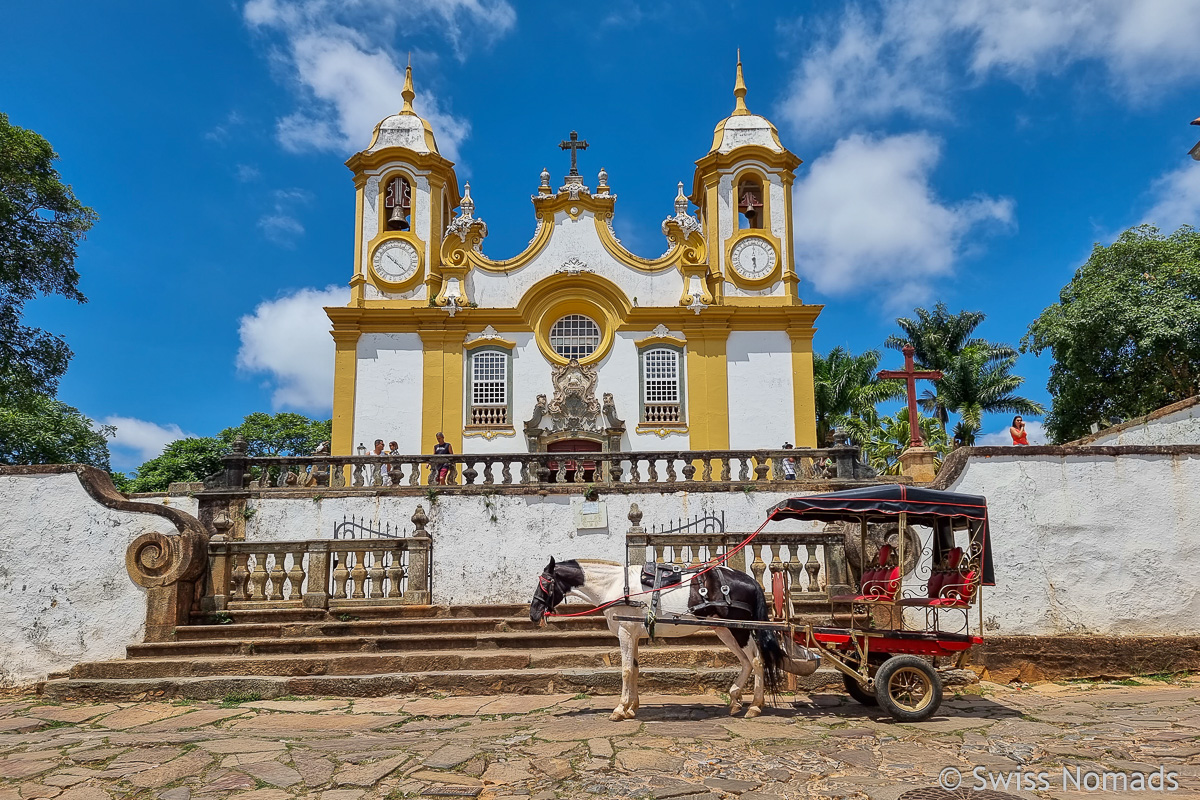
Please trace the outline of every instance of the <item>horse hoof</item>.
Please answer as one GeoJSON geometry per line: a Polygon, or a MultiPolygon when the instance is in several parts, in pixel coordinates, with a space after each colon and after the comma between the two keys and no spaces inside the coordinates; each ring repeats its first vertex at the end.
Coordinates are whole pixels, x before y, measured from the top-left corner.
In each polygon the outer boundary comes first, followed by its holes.
{"type": "Polygon", "coordinates": [[[761,714],[761,709],[757,707],[753,707],[748,708],[745,715],[747,719],[756,717],[761,714]]]}
{"type": "Polygon", "coordinates": [[[730,705],[729,714],[732,716],[737,715],[741,710],[742,706],[740,704],[730,705]]]}
{"type": "Polygon", "coordinates": [[[614,710],[610,717],[610,721],[617,722],[623,721],[625,718],[623,714],[620,710],[614,710]]]}

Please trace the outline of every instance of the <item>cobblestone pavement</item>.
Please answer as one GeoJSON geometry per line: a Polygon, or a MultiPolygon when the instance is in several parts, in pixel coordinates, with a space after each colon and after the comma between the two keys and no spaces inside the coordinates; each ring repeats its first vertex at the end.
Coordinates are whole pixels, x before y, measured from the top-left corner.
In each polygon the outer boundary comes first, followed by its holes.
{"type": "Polygon", "coordinates": [[[106,800],[112,798],[283,800],[369,800],[447,795],[447,786],[488,800],[610,797],[765,800],[769,798],[863,798],[893,800],[913,788],[935,786],[944,767],[957,767],[970,787],[974,767],[1002,775],[1019,771],[1048,773],[1049,790],[1019,795],[1063,798],[1160,796],[1200,797],[1200,680],[1170,684],[1148,681],[1136,686],[1044,684],[1021,688],[985,684],[945,702],[939,715],[920,725],[900,725],[838,693],[778,697],[776,706],[754,721],[729,717],[717,696],[645,696],[637,720],[609,722],[612,697],[522,696],[251,700],[230,696],[223,702],[174,702],[43,704],[34,696],[0,702],[0,799],[106,800]],[[1175,792],[1084,792],[1089,773],[1155,774],[1161,765],[1178,776],[1175,792]],[[1081,789],[1062,788],[1063,767],[1081,778],[1081,789]]]}

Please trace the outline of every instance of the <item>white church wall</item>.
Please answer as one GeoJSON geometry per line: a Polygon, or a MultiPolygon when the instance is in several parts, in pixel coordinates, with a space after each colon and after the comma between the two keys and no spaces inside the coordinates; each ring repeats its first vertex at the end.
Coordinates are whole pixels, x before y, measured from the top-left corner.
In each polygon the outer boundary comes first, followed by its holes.
{"type": "Polygon", "coordinates": [[[573,220],[564,212],[556,214],[554,231],[548,244],[528,265],[512,272],[496,273],[481,269],[472,270],[468,283],[468,290],[474,293],[470,298],[481,307],[515,307],[521,298],[534,284],[552,275],[571,259],[578,259],[592,272],[611,281],[620,287],[630,299],[636,298],[640,306],[673,306],[678,304],[683,290],[683,277],[676,269],[666,269],[652,273],[635,270],[617,261],[604,247],[597,232],[594,214],[586,210],[573,220]]]}
{"type": "Polygon", "coordinates": [[[1183,407],[1160,416],[1149,415],[1140,421],[1134,420],[1086,438],[1079,443],[1089,446],[1200,444],[1200,403],[1195,402],[1197,397],[1183,407]]]}
{"type": "Polygon", "coordinates": [[[795,443],[795,426],[793,397],[791,344],[787,333],[779,331],[736,331],[730,333],[726,346],[729,419],[729,445],[731,449],[773,449],[779,447],[786,441],[795,443]]]}
{"type": "Polygon", "coordinates": [[[1200,454],[1135,452],[1115,456],[1087,454],[1086,448],[1053,448],[1060,453],[1013,455],[1011,449],[987,448],[988,456],[971,455],[948,490],[987,496],[998,586],[985,590],[984,611],[991,630],[998,634],[1199,635],[1200,631],[1200,555],[1195,533],[1200,522],[1200,454]]]}
{"type": "Polygon", "coordinates": [[[421,336],[414,333],[365,333],[359,339],[357,350],[357,377],[353,439],[354,447],[361,443],[371,450],[374,439],[383,438],[385,443],[396,440],[401,453],[421,453],[421,434],[423,355],[421,336]]]}
{"type": "Polygon", "coordinates": [[[127,546],[141,533],[173,530],[170,523],[158,515],[117,511],[99,504],[88,495],[74,471],[60,474],[0,475],[0,622],[0,687],[22,685],[44,680],[50,673],[65,671],[79,662],[123,658],[127,646],[143,640],[146,611],[146,591],[132,582],[124,566],[127,546]]]}

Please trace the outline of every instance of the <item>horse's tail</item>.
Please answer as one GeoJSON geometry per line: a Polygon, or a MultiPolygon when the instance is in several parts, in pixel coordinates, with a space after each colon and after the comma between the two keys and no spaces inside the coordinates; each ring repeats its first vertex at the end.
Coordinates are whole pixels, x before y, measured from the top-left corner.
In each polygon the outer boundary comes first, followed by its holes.
{"type": "MultiPolygon", "coordinates": [[[[760,629],[753,631],[763,663],[763,675],[766,688],[773,693],[777,692],[782,682],[782,668],[786,658],[786,653],[780,644],[774,631],[760,629]]],[[[755,621],[765,621],[769,619],[767,606],[764,591],[755,583],[755,621]]]]}

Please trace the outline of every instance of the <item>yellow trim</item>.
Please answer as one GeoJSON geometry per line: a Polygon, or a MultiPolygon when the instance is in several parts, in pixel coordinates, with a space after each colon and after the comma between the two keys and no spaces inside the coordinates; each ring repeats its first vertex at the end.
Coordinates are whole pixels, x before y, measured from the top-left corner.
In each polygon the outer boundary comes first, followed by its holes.
{"type": "Polygon", "coordinates": [[[464,438],[481,438],[490,441],[498,437],[513,437],[517,434],[512,427],[500,428],[491,428],[476,426],[464,426],[462,434],[464,438]]]}
{"type": "Polygon", "coordinates": [[[686,353],[687,380],[688,392],[687,405],[690,428],[689,448],[697,450],[710,449],[728,449],[729,433],[728,388],[726,349],[729,330],[723,328],[701,328],[686,332],[689,344],[686,353]]]}
{"type": "Polygon", "coordinates": [[[357,344],[360,334],[358,330],[339,330],[332,332],[335,343],[334,388],[332,410],[331,455],[346,456],[353,454],[353,443],[356,389],[357,354],[357,344]]]}
{"type": "Polygon", "coordinates": [[[817,447],[822,445],[816,441],[816,420],[813,353],[812,340],[815,329],[809,327],[797,329],[787,329],[791,342],[792,364],[793,402],[795,425],[795,445],[802,447],[817,447]]]}
{"type": "MultiPolygon", "coordinates": [[[[556,364],[566,364],[569,360],[556,353],[550,345],[549,334],[551,327],[562,317],[569,314],[582,314],[592,319],[600,327],[601,340],[595,352],[580,361],[583,365],[597,362],[605,357],[613,344],[616,330],[621,327],[632,308],[632,304],[618,286],[607,279],[590,273],[571,275],[560,273],[543,279],[530,288],[518,303],[517,311],[532,329],[539,349],[549,362],[556,364]]],[[[472,321],[474,325],[480,324],[472,311],[472,321]]]]}
{"type": "Polygon", "coordinates": [[[685,238],[677,223],[667,223],[667,236],[669,248],[665,254],[655,259],[646,259],[634,254],[617,241],[609,227],[608,222],[613,216],[613,211],[597,213],[594,218],[595,226],[602,244],[607,252],[624,265],[643,272],[654,272],[686,265],[702,265],[707,257],[707,247],[703,239],[697,232],[685,238]]]}
{"type": "Polygon", "coordinates": [[[515,349],[516,342],[497,337],[487,338],[481,335],[464,343],[464,350],[469,351],[485,347],[496,347],[511,350],[515,349]]]}
{"type": "Polygon", "coordinates": [[[506,272],[520,268],[537,256],[549,242],[554,228],[554,214],[545,215],[538,213],[538,227],[529,245],[523,251],[508,259],[494,260],[482,254],[480,250],[484,236],[478,226],[472,230],[465,240],[457,234],[446,234],[441,247],[441,261],[444,266],[474,267],[493,272],[506,272]]]}
{"type": "Polygon", "coordinates": [[[727,268],[723,271],[725,279],[744,289],[755,290],[766,288],[781,280],[782,266],[781,244],[779,238],[766,229],[736,229],[725,243],[724,262],[727,268]],[[749,238],[762,238],[775,252],[775,265],[769,273],[761,278],[751,279],[744,277],[732,264],[732,251],[739,242],[749,238]]]}
{"type": "MultiPolygon", "coordinates": [[[[658,425],[648,424],[638,424],[635,428],[635,432],[641,434],[651,434],[663,438],[672,435],[681,435],[689,433],[689,428],[687,424],[662,424],[658,425]]],[[[693,443],[689,443],[689,447],[696,449],[693,443]]]]}
{"type": "Polygon", "coordinates": [[[671,345],[682,349],[686,347],[686,339],[670,335],[660,336],[650,336],[634,341],[635,346],[639,349],[660,345],[671,345]]]}
{"type": "Polygon", "coordinates": [[[442,432],[456,454],[462,453],[463,401],[463,332],[459,330],[421,330],[420,334],[423,348],[422,393],[421,452],[431,452],[436,441],[436,433],[442,432]]]}
{"type": "Polygon", "coordinates": [[[351,281],[351,304],[358,305],[364,301],[363,285],[365,281],[365,269],[362,263],[363,221],[363,214],[365,203],[365,182],[360,184],[356,179],[356,203],[354,249],[354,274],[351,281]]]}

